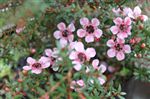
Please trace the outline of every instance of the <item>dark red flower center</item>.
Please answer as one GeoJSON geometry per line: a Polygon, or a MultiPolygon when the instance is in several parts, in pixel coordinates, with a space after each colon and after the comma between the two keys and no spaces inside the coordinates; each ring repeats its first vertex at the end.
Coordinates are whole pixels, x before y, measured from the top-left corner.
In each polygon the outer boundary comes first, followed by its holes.
{"type": "Polygon", "coordinates": [[[94,27],[91,25],[90,25],[86,27],[86,32],[91,33],[95,32],[94,31],[94,27]]]}
{"type": "Polygon", "coordinates": [[[67,37],[69,35],[69,31],[68,30],[64,30],[62,33],[63,38],[64,37],[67,37]]]}
{"type": "Polygon", "coordinates": [[[78,57],[82,63],[83,62],[86,60],[86,55],[83,53],[79,53],[78,56],[78,57]]]}
{"type": "Polygon", "coordinates": [[[31,66],[34,68],[41,68],[41,64],[39,63],[35,63],[31,66]]]}
{"type": "Polygon", "coordinates": [[[115,47],[115,48],[117,51],[121,51],[122,50],[122,46],[120,44],[116,44],[115,47]]]}
{"type": "Polygon", "coordinates": [[[127,26],[125,24],[121,24],[120,26],[120,30],[125,31],[127,30],[127,26]]]}

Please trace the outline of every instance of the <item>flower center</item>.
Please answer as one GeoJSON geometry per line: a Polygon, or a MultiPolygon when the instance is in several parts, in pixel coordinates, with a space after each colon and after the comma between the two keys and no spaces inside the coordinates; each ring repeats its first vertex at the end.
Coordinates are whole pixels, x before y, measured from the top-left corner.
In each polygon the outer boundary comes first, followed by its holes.
{"type": "Polygon", "coordinates": [[[83,53],[79,53],[78,56],[78,57],[82,63],[83,62],[86,60],[86,55],[83,53]]]}
{"type": "Polygon", "coordinates": [[[62,33],[62,36],[67,37],[69,35],[69,31],[68,30],[64,30],[62,33]]]}
{"type": "Polygon", "coordinates": [[[40,68],[41,66],[41,64],[39,63],[35,63],[31,66],[35,68],[40,68]]]}
{"type": "Polygon", "coordinates": [[[120,25],[120,30],[125,31],[127,28],[127,26],[123,24],[120,25]]]}
{"type": "Polygon", "coordinates": [[[122,50],[122,46],[120,44],[116,44],[115,47],[117,51],[121,51],[122,50]]]}
{"type": "Polygon", "coordinates": [[[90,25],[86,27],[86,31],[89,33],[93,33],[94,31],[94,27],[91,25],[90,25]]]}

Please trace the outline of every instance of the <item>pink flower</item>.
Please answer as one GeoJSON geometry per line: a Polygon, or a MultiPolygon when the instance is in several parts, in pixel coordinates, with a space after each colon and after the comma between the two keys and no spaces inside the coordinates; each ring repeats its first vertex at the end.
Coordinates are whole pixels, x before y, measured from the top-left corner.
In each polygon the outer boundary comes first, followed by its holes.
{"type": "Polygon", "coordinates": [[[85,84],[83,80],[81,79],[76,81],[74,80],[72,81],[70,85],[70,88],[76,90],[74,91],[79,91],[85,87],[85,84]]]}
{"type": "Polygon", "coordinates": [[[128,37],[128,35],[131,35],[131,24],[132,22],[130,18],[128,17],[126,17],[123,21],[123,19],[119,17],[115,19],[114,20],[115,26],[112,26],[110,29],[113,34],[117,34],[118,38],[119,38],[123,39],[128,37]]]}
{"type": "Polygon", "coordinates": [[[82,42],[76,42],[74,47],[75,49],[75,51],[73,51],[70,53],[69,58],[71,59],[73,64],[76,64],[74,66],[75,70],[79,71],[80,70],[82,66],[81,65],[85,62],[90,60],[90,58],[94,57],[96,54],[96,52],[94,48],[87,48],[85,51],[84,46],[82,42]]]}
{"type": "Polygon", "coordinates": [[[115,57],[116,55],[117,60],[121,61],[121,59],[122,61],[125,57],[124,53],[130,53],[131,51],[130,45],[128,45],[126,44],[125,46],[124,41],[125,43],[124,39],[120,39],[118,38],[115,40],[111,39],[107,41],[107,46],[111,47],[110,48],[107,52],[107,55],[112,58],[113,57],[115,57]]]}
{"type": "Polygon", "coordinates": [[[99,60],[98,59],[94,59],[92,62],[92,65],[94,69],[102,71],[100,72],[103,73],[106,71],[106,66],[104,64],[100,64],[99,60]]]}
{"type": "Polygon", "coordinates": [[[62,22],[58,24],[57,27],[59,30],[58,30],[54,32],[54,36],[55,38],[60,40],[60,43],[62,47],[65,47],[68,43],[73,41],[74,37],[73,32],[75,31],[75,27],[73,23],[69,24],[67,28],[65,24],[65,23],[62,22]]]}
{"type": "Polygon", "coordinates": [[[101,85],[103,85],[106,81],[104,78],[100,77],[98,77],[98,79],[101,85]]]}
{"type": "Polygon", "coordinates": [[[55,62],[57,58],[58,60],[58,52],[57,48],[54,48],[53,51],[50,49],[45,49],[45,53],[47,57],[48,55],[48,58],[52,66],[55,62]]]}
{"type": "Polygon", "coordinates": [[[24,66],[23,69],[29,71],[27,70],[32,70],[32,73],[39,74],[42,72],[42,69],[47,68],[50,66],[50,62],[48,62],[48,58],[44,57],[42,57],[37,61],[34,59],[30,57],[27,58],[27,62],[29,65],[28,66],[24,66]]]}
{"type": "Polygon", "coordinates": [[[126,7],[122,9],[118,8],[118,9],[113,8],[112,10],[117,16],[121,15],[126,16],[128,15],[128,13],[132,12],[131,8],[126,7]]]}
{"type": "Polygon", "coordinates": [[[135,20],[140,19],[142,21],[147,21],[148,19],[149,18],[145,15],[140,14],[142,13],[140,7],[138,6],[136,6],[133,11],[132,11],[129,13],[128,14],[129,17],[135,20]]]}
{"type": "Polygon", "coordinates": [[[85,37],[85,40],[87,43],[94,42],[94,38],[100,38],[102,35],[102,30],[98,29],[99,24],[100,24],[99,20],[97,18],[93,18],[91,21],[91,23],[88,18],[81,18],[80,21],[80,23],[83,27],[83,29],[78,29],[77,32],[78,37],[82,38],[85,37]]]}

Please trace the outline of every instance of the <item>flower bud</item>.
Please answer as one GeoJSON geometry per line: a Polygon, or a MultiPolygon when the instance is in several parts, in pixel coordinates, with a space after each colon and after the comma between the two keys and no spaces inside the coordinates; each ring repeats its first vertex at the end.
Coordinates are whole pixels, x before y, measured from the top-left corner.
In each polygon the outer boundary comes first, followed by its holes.
{"type": "Polygon", "coordinates": [[[24,76],[27,76],[28,75],[28,71],[27,70],[23,70],[22,72],[24,76]]]}
{"type": "Polygon", "coordinates": [[[20,83],[24,82],[23,81],[23,80],[19,78],[17,81],[20,83]]]}
{"type": "Polygon", "coordinates": [[[143,24],[140,24],[139,27],[140,30],[143,30],[144,26],[143,24]]]}
{"type": "Polygon", "coordinates": [[[146,46],[146,44],[144,43],[143,44],[142,42],[141,47],[143,50],[146,46]]]}

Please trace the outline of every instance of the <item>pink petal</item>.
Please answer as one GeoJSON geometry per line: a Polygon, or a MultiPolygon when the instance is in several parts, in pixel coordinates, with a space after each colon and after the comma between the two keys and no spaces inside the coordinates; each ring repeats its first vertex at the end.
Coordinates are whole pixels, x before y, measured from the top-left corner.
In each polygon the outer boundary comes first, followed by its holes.
{"type": "Polygon", "coordinates": [[[98,26],[100,23],[98,19],[97,18],[93,18],[91,21],[92,25],[94,26],[98,26]]]}
{"type": "Polygon", "coordinates": [[[92,62],[92,65],[94,69],[98,69],[97,68],[99,64],[99,60],[98,59],[94,59],[92,62]]]}
{"type": "Polygon", "coordinates": [[[71,43],[74,39],[74,35],[72,34],[68,36],[69,43],[70,41],[71,43]]]}
{"type": "Polygon", "coordinates": [[[51,49],[47,49],[46,48],[45,53],[48,57],[51,57],[53,52],[52,51],[51,49]]]}
{"type": "Polygon", "coordinates": [[[77,84],[82,87],[84,86],[84,81],[83,80],[79,80],[75,82],[77,83],[77,84]]]}
{"type": "Polygon", "coordinates": [[[99,80],[101,85],[102,85],[106,82],[103,78],[99,77],[98,76],[98,80],[99,80]]]}
{"type": "Polygon", "coordinates": [[[85,17],[80,19],[80,24],[84,26],[88,25],[89,23],[89,19],[85,17]]]}
{"type": "Polygon", "coordinates": [[[27,63],[31,65],[35,63],[37,61],[31,57],[28,57],[27,59],[27,63]]]}
{"type": "Polygon", "coordinates": [[[130,45],[124,45],[123,50],[124,48],[125,53],[130,53],[131,52],[131,48],[130,45]]]}
{"type": "Polygon", "coordinates": [[[124,23],[127,25],[131,25],[132,22],[130,18],[128,17],[127,16],[124,20],[124,23]]]}
{"type": "Polygon", "coordinates": [[[97,28],[94,32],[94,34],[96,38],[100,38],[102,35],[102,30],[98,29],[97,28]]]}
{"type": "Polygon", "coordinates": [[[74,64],[74,68],[76,71],[80,71],[82,67],[81,64],[76,64],[75,66],[74,64]]]}
{"type": "Polygon", "coordinates": [[[39,74],[42,72],[42,69],[35,69],[31,71],[32,73],[39,74]]]}
{"type": "Polygon", "coordinates": [[[23,69],[26,70],[31,70],[31,67],[29,66],[24,66],[23,69]]]}
{"type": "Polygon", "coordinates": [[[128,34],[126,33],[118,33],[117,36],[118,38],[123,39],[128,37],[128,34]]]}
{"type": "Polygon", "coordinates": [[[112,58],[113,57],[116,55],[116,50],[114,49],[110,49],[107,51],[107,55],[112,58]]]}
{"type": "Polygon", "coordinates": [[[125,40],[123,39],[117,38],[117,42],[120,44],[126,43],[125,42],[125,40]]]}
{"type": "Polygon", "coordinates": [[[104,73],[106,70],[106,66],[102,64],[101,64],[99,68],[100,71],[101,69],[101,73],[104,73]]]}
{"type": "Polygon", "coordinates": [[[69,59],[73,60],[79,58],[77,56],[77,52],[73,51],[72,51],[69,56],[69,59]]]}
{"type": "Polygon", "coordinates": [[[119,28],[116,26],[112,26],[110,29],[113,34],[117,34],[119,32],[119,28]]]}
{"type": "Polygon", "coordinates": [[[141,15],[140,18],[142,21],[147,21],[148,19],[149,18],[145,15],[141,15]]]}
{"type": "Polygon", "coordinates": [[[62,33],[59,31],[55,31],[54,34],[53,34],[56,39],[60,39],[62,37],[62,33]]]}
{"type": "Polygon", "coordinates": [[[82,42],[77,42],[75,45],[75,50],[81,52],[85,51],[84,50],[84,46],[82,42]]]}
{"type": "Polygon", "coordinates": [[[94,48],[87,48],[86,51],[86,55],[88,55],[90,57],[94,57],[96,54],[96,52],[94,48]]]}
{"type": "Polygon", "coordinates": [[[111,39],[107,41],[107,46],[109,47],[113,47],[115,44],[114,40],[111,39]]]}
{"type": "Polygon", "coordinates": [[[66,29],[66,25],[62,22],[57,25],[57,26],[59,30],[64,31],[66,29]]]}
{"type": "Polygon", "coordinates": [[[82,38],[85,37],[86,33],[86,31],[82,29],[78,29],[77,32],[78,37],[82,38]]]}
{"type": "Polygon", "coordinates": [[[122,52],[124,51],[120,51],[119,53],[118,51],[116,56],[118,61],[120,61],[124,59],[125,57],[124,53],[122,52]]]}
{"type": "Polygon", "coordinates": [[[139,6],[136,6],[134,9],[134,14],[136,18],[141,15],[141,10],[139,6]]]}
{"type": "Polygon", "coordinates": [[[94,38],[93,35],[87,35],[85,38],[85,40],[87,43],[94,42],[94,38]]]}
{"type": "Polygon", "coordinates": [[[50,62],[44,62],[46,63],[42,64],[42,68],[48,68],[50,66],[50,62]]]}
{"type": "Polygon", "coordinates": [[[70,31],[73,32],[75,31],[75,27],[73,23],[69,24],[70,25],[66,28],[70,31]]]}
{"type": "Polygon", "coordinates": [[[135,19],[134,14],[134,12],[129,12],[128,14],[128,18],[129,17],[133,19],[135,19]]]}
{"type": "Polygon", "coordinates": [[[123,22],[122,18],[118,17],[117,18],[113,20],[115,24],[119,25],[123,22]]]}
{"type": "Polygon", "coordinates": [[[62,48],[66,47],[68,43],[66,39],[62,38],[60,40],[60,44],[62,48]]]}
{"type": "Polygon", "coordinates": [[[43,64],[49,61],[49,58],[44,56],[43,56],[39,59],[39,63],[43,64]]]}

